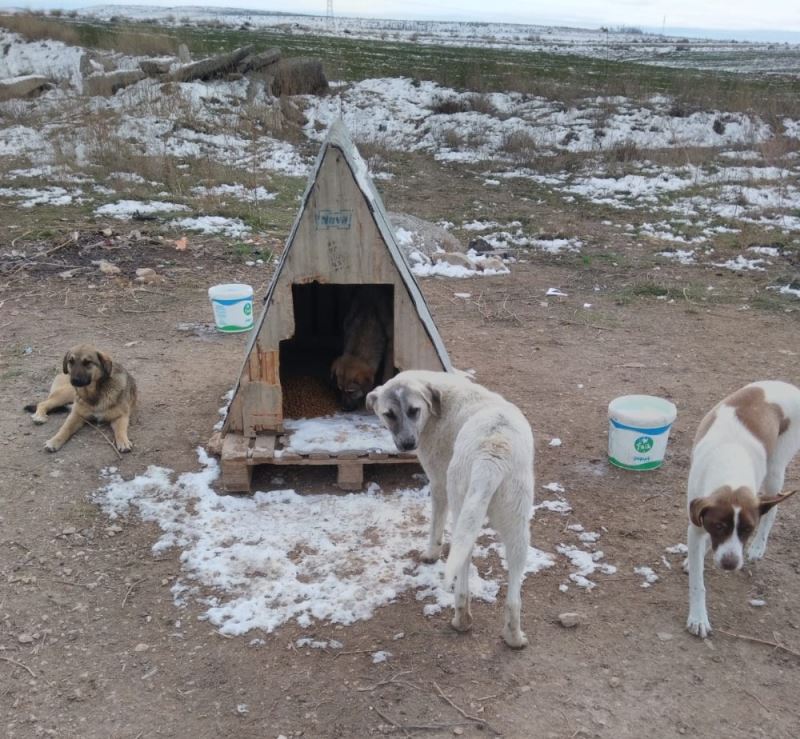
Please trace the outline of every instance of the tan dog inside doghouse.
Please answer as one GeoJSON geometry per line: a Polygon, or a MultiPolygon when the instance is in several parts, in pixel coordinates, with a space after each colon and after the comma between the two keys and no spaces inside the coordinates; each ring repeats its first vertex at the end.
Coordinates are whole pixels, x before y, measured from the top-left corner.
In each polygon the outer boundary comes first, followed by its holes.
{"type": "Polygon", "coordinates": [[[368,285],[358,287],[345,317],[343,326],[344,342],[342,354],[332,362],[331,374],[340,393],[341,405],[345,411],[354,411],[362,405],[368,392],[373,389],[380,379],[378,373],[386,361],[387,348],[392,340],[391,300],[378,288],[368,285]]]}
{"type": "Polygon", "coordinates": [[[136,401],[136,385],[132,376],[119,364],[113,361],[109,355],[88,344],[73,346],[64,356],[61,371],[54,380],[47,398],[36,405],[27,405],[25,410],[33,413],[32,420],[37,424],[46,423],[48,412],[71,404],[70,413],[58,432],[44,444],[46,450],[56,453],[87,421],[109,422],[114,434],[116,448],[121,452],[130,452],[132,445],[128,437],[128,426],[136,401]]]}

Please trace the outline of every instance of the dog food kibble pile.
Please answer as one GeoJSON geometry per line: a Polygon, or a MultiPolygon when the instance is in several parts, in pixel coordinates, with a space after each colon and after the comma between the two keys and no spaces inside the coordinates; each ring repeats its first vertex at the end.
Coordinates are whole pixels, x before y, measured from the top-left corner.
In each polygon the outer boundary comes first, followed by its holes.
{"type": "Polygon", "coordinates": [[[283,398],[283,413],[285,418],[312,418],[334,414],[340,411],[335,392],[326,381],[321,378],[312,376],[289,376],[281,379],[283,398]]]}

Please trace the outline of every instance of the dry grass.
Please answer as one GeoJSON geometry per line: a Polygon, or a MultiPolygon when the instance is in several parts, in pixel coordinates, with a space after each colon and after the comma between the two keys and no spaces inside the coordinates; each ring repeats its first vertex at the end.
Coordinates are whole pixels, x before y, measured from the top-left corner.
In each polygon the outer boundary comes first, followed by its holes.
{"type": "MultiPolygon", "coordinates": [[[[55,40],[70,45],[81,45],[117,51],[126,54],[148,56],[157,56],[174,55],[177,50],[177,41],[169,36],[157,33],[147,33],[123,27],[109,29],[91,39],[82,39],[78,29],[65,19],[61,11],[51,11],[49,17],[33,12],[0,15],[0,26],[20,35],[28,41],[55,40]]],[[[67,15],[72,18],[72,14],[67,15]]]]}
{"type": "Polygon", "coordinates": [[[516,162],[520,164],[527,164],[534,160],[538,159],[540,155],[540,148],[534,138],[528,132],[518,129],[506,134],[503,139],[501,146],[501,150],[509,155],[516,162]]]}
{"type": "Polygon", "coordinates": [[[57,20],[32,13],[0,14],[0,27],[19,34],[28,41],[55,40],[72,45],[77,45],[80,40],[79,35],[76,29],[68,25],[62,20],[57,20]]]}

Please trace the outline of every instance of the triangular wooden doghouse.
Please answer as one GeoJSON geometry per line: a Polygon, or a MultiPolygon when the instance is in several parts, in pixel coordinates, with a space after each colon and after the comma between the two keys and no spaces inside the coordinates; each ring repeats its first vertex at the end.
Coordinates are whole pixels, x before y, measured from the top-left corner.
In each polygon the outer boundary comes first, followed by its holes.
{"type": "Polygon", "coordinates": [[[362,463],[400,461],[414,455],[382,454],[375,460],[368,450],[355,450],[327,456],[324,448],[304,458],[281,453],[281,437],[289,388],[305,397],[322,383],[342,337],[337,336],[344,307],[358,285],[379,286],[393,297],[393,345],[389,347],[384,377],[405,369],[451,370],[450,360],[419,288],[403,256],[383,204],[365,165],[342,122],[335,122],[321,148],[298,213],[265,299],[264,308],[252,334],[223,428],[222,467],[224,488],[231,491],[249,489],[253,464],[338,464],[340,485],[359,486],[362,463]]]}

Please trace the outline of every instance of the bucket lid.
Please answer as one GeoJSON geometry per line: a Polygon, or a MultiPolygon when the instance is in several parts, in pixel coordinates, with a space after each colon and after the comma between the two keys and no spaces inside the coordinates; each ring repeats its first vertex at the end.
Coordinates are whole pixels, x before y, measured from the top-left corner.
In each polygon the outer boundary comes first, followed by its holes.
{"type": "Polygon", "coordinates": [[[220,299],[245,298],[253,295],[253,288],[249,285],[241,283],[227,283],[212,286],[208,290],[208,294],[211,299],[217,298],[220,299]]]}
{"type": "Polygon", "coordinates": [[[673,403],[660,397],[645,395],[627,395],[616,398],[609,403],[608,410],[609,417],[631,426],[646,427],[659,427],[673,423],[677,415],[677,408],[673,403]]]}

